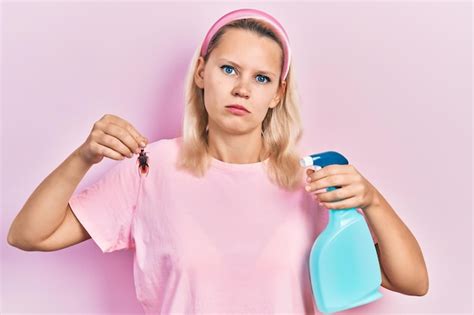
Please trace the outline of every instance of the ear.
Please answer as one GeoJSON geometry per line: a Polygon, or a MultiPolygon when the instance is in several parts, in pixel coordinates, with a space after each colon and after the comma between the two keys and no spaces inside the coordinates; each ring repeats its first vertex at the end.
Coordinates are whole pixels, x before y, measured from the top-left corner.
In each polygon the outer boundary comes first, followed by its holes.
{"type": "Polygon", "coordinates": [[[274,109],[283,97],[284,97],[286,89],[286,81],[282,81],[280,86],[275,96],[272,100],[269,107],[273,109],[273,107],[274,109]]]}
{"type": "Polygon", "coordinates": [[[200,56],[197,63],[196,69],[194,75],[194,79],[195,83],[199,88],[203,89],[204,87],[204,68],[205,64],[204,59],[202,56],[200,56]]]}

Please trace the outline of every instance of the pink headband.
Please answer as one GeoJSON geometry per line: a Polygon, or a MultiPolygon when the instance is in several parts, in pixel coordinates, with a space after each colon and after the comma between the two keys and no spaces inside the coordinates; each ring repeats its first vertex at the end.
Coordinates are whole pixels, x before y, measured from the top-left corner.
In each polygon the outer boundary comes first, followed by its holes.
{"type": "Polygon", "coordinates": [[[249,9],[241,9],[229,12],[216,21],[209,30],[201,46],[201,56],[205,55],[207,51],[209,43],[212,38],[219,29],[230,22],[241,19],[248,18],[253,18],[262,20],[270,25],[283,44],[284,54],[284,62],[281,76],[282,80],[286,79],[289,69],[291,58],[291,53],[288,36],[282,25],[273,17],[267,13],[256,9],[249,9]]]}

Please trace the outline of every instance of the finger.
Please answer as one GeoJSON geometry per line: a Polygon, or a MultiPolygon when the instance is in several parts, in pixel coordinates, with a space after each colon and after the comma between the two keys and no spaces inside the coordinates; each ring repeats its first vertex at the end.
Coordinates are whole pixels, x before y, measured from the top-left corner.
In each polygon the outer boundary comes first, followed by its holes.
{"type": "Polygon", "coordinates": [[[103,145],[99,143],[97,143],[97,150],[98,154],[102,155],[102,156],[110,158],[116,160],[122,160],[126,157],[125,156],[118,152],[105,145],[103,145]]]}
{"type": "MultiPolygon", "coordinates": [[[[112,114],[111,121],[114,123],[125,129],[128,133],[129,132],[134,139],[137,147],[140,146],[144,148],[148,142],[147,138],[137,131],[135,127],[127,121],[121,118],[122,117],[114,116],[112,114]]],[[[134,148],[134,153],[136,149],[137,148],[134,148]]]]}
{"type": "Polygon", "coordinates": [[[357,202],[357,197],[352,197],[352,198],[341,200],[334,202],[320,202],[320,205],[329,209],[336,209],[334,210],[341,209],[346,209],[357,208],[358,203],[357,202]]]}
{"type": "Polygon", "coordinates": [[[102,140],[101,144],[106,146],[112,149],[125,156],[129,157],[133,156],[133,154],[138,147],[136,142],[129,132],[119,126],[112,123],[110,123],[105,126],[103,131],[105,135],[102,140]]]}
{"type": "Polygon", "coordinates": [[[350,185],[336,190],[335,190],[319,193],[314,193],[320,201],[329,202],[333,202],[350,198],[354,197],[358,195],[358,190],[357,190],[355,185],[350,185]]]}
{"type": "Polygon", "coordinates": [[[306,173],[308,177],[312,179],[316,177],[315,176],[317,173],[318,175],[326,168],[322,168],[318,167],[316,170],[315,166],[310,166],[310,167],[306,169],[306,173]]]}
{"type": "Polygon", "coordinates": [[[308,177],[310,177],[312,181],[316,181],[325,177],[327,177],[331,175],[342,174],[351,174],[351,172],[348,167],[350,166],[346,165],[341,165],[336,164],[332,165],[329,165],[322,168],[314,172],[312,172],[308,174],[308,170],[307,173],[308,177]]]}
{"type": "Polygon", "coordinates": [[[333,175],[320,179],[312,181],[309,183],[307,183],[305,189],[312,192],[330,187],[334,187],[338,188],[349,185],[355,182],[356,180],[353,175],[343,174],[339,174],[333,175]]]}
{"type": "Polygon", "coordinates": [[[321,189],[314,191],[315,194],[324,193],[328,191],[326,190],[328,189],[325,188],[321,189]]]}
{"type": "Polygon", "coordinates": [[[127,124],[127,129],[132,135],[135,139],[137,143],[140,147],[144,148],[148,142],[148,139],[136,130],[136,128],[130,124],[127,124]]]}
{"type": "Polygon", "coordinates": [[[309,176],[315,172],[315,170],[313,169],[307,169],[306,172],[307,176],[309,176]]]}

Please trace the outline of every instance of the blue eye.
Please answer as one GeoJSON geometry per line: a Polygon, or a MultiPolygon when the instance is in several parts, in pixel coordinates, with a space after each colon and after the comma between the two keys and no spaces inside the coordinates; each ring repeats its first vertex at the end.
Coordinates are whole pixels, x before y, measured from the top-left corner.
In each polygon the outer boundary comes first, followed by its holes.
{"type": "Polygon", "coordinates": [[[270,82],[271,81],[267,76],[259,75],[256,77],[260,77],[265,79],[268,80],[264,82],[260,81],[259,82],[265,83],[266,82],[270,82]]]}
{"type": "Polygon", "coordinates": [[[225,74],[226,73],[229,74],[232,72],[227,72],[225,69],[233,69],[233,67],[226,65],[224,65],[219,68],[224,69],[225,74]]]}
{"type": "MultiPolygon", "coordinates": [[[[225,69],[231,69],[231,71],[235,70],[234,69],[232,66],[226,65],[224,65],[219,68],[223,69],[226,74],[231,74],[232,72],[225,71],[227,70],[225,69]]],[[[270,78],[266,76],[260,75],[258,75],[257,78],[260,77],[265,79],[267,81],[262,81],[257,79],[258,82],[263,83],[271,82],[270,78]]]]}

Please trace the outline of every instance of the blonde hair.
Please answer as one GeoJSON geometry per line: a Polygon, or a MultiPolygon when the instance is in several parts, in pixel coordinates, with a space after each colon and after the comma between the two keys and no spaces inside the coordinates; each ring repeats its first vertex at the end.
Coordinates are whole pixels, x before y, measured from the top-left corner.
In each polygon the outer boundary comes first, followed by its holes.
{"type": "MultiPolygon", "coordinates": [[[[262,123],[263,151],[268,160],[266,171],[271,181],[277,185],[287,190],[294,190],[301,187],[304,169],[299,165],[300,154],[298,146],[302,133],[301,119],[299,110],[300,104],[294,80],[294,67],[291,61],[286,81],[286,86],[283,97],[275,108],[270,108],[262,123]]],[[[208,151],[207,127],[208,121],[208,114],[204,105],[203,91],[195,84],[194,77],[200,55],[200,48],[197,48],[190,63],[185,83],[185,105],[180,156],[177,162],[177,168],[186,170],[198,177],[204,176],[210,165],[211,160],[208,151]]],[[[259,35],[268,37],[276,41],[281,47],[281,43],[272,30],[259,20],[249,18],[235,21],[227,24],[218,31],[211,41],[204,60],[207,61],[211,52],[218,44],[220,39],[228,28],[235,28],[249,30],[255,32],[259,35]]]]}

